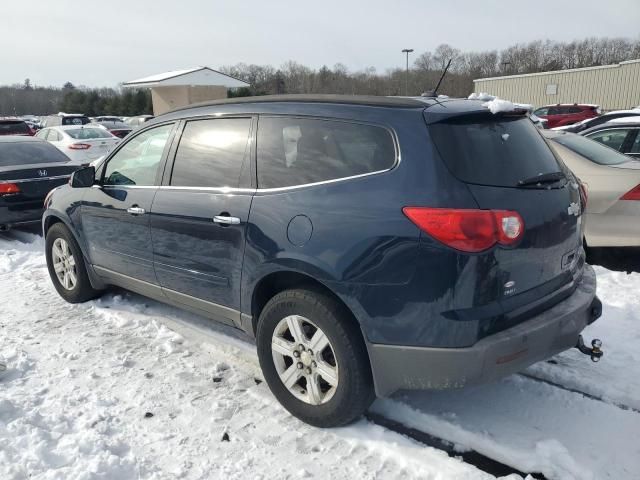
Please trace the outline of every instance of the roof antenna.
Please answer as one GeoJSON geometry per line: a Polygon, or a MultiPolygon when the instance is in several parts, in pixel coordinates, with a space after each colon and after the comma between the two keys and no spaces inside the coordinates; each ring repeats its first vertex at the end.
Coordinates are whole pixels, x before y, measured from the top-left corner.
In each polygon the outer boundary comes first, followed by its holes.
{"type": "Polygon", "coordinates": [[[422,95],[420,96],[427,97],[437,97],[437,92],[452,62],[452,58],[450,58],[446,66],[443,71],[441,76],[436,86],[433,90],[422,93],[422,95]]]}

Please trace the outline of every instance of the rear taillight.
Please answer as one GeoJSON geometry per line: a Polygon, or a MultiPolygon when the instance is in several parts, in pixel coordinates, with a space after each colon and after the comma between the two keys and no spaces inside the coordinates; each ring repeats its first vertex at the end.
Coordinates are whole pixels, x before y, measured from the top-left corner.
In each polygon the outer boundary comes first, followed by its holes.
{"type": "Polygon", "coordinates": [[[640,200],[640,185],[638,185],[626,193],[621,197],[621,200],[640,200]]]}
{"type": "Polygon", "coordinates": [[[588,188],[587,184],[583,183],[582,181],[578,180],[579,189],[581,201],[582,209],[583,212],[586,208],[588,197],[588,188]]]}
{"type": "Polygon", "coordinates": [[[13,183],[1,183],[0,186],[0,196],[12,194],[20,193],[21,191],[18,185],[13,183]]]}
{"type": "Polygon", "coordinates": [[[507,246],[513,245],[520,240],[524,232],[524,223],[518,212],[499,210],[456,209],[418,207],[404,207],[403,212],[413,223],[426,233],[450,247],[466,252],[479,252],[490,248],[496,244],[507,246]]]}
{"type": "Polygon", "coordinates": [[[75,143],[70,145],[69,144],[68,148],[74,150],[86,150],[90,148],[91,146],[90,144],[80,143],[75,143]]]}

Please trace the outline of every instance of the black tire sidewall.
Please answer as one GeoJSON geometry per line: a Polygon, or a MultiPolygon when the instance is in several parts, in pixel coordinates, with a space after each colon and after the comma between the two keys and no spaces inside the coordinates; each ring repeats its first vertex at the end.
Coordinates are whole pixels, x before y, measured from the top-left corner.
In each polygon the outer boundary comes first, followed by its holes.
{"type": "Polygon", "coordinates": [[[95,297],[98,292],[92,287],[87,273],[83,255],[81,250],[75,239],[66,226],[60,223],[56,223],[46,232],[45,247],[46,261],[51,280],[58,294],[69,303],[81,303],[95,297]],[[58,238],[63,238],[67,243],[75,261],[77,282],[75,286],[72,290],[67,290],[60,282],[54,270],[52,256],[52,250],[54,242],[58,238]]]}
{"type": "Polygon", "coordinates": [[[356,331],[343,310],[333,299],[320,293],[306,290],[288,290],[277,295],[267,303],[260,316],[256,338],[259,361],[266,381],[273,394],[290,413],[309,424],[320,427],[332,427],[347,424],[362,415],[373,399],[371,375],[367,355],[360,334],[356,331]],[[290,315],[300,315],[310,320],[326,334],[333,348],[338,364],[338,386],[333,396],[327,403],[319,405],[310,405],[300,400],[290,393],[280,379],[272,358],[271,341],[273,332],[280,321],[290,315]]]}

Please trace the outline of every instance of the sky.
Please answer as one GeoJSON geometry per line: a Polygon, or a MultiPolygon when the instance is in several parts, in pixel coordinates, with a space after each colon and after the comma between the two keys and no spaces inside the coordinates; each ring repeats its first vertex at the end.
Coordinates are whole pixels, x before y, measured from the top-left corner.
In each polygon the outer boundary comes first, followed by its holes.
{"type": "Polygon", "coordinates": [[[513,44],[540,39],[567,41],[592,36],[640,38],[640,0],[503,0],[395,0],[322,0],[315,2],[283,0],[240,0],[223,2],[214,0],[88,0],[32,0],[28,1],[3,1],[0,10],[0,36],[4,43],[0,57],[0,84],[22,83],[28,77],[35,84],[60,86],[66,82],[94,87],[107,86],[166,71],[205,65],[213,68],[241,62],[278,66],[291,59],[314,68],[342,63],[351,71],[373,66],[380,72],[404,65],[403,48],[414,48],[414,57],[445,42],[464,51],[498,50],[513,44]]]}

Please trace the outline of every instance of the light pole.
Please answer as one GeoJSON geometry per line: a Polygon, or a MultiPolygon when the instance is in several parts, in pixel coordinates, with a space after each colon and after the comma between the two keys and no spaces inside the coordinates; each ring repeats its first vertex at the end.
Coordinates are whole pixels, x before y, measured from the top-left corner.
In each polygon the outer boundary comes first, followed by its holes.
{"type": "Polygon", "coordinates": [[[413,52],[415,50],[411,49],[403,49],[402,52],[406,54],[406,69],[405,90],[405,95],[408,96],[408,92],[409,74],[409,68],[408,61],[409,53],[413,52]]]}

